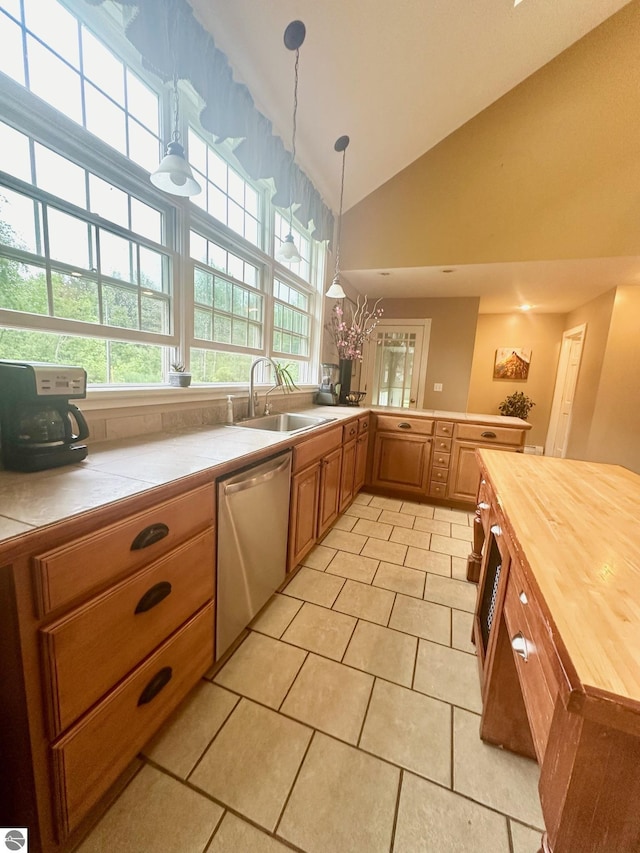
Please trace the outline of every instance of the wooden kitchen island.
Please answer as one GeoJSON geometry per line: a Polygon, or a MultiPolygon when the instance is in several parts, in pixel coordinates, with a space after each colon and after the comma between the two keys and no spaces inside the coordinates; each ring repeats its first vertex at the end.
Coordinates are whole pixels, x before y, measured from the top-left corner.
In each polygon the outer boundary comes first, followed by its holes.
{"type": "Polygon", "coordinates": [[[479,735],[486,741],[537,759],[541,769],[539,789],[546,830],[541,847],[545,853],[639,853],[640,845],[640,476],[618,466],[481,450],[477,452],[482,474],[479,496],[479,517],[485,534],[474,628],[482,686],[483,710],[479,735]]]}

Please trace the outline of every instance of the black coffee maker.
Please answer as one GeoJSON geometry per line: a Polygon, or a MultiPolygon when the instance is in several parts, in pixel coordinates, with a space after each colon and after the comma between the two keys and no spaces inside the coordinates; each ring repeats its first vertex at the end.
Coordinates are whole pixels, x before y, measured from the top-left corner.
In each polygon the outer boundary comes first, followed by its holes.
{"type": "Polygon", "coordinates": [[[4,466],[8,470],[33,472],[81,461],[89,453],[86,445],[76,444],[89,436],[88,426],[81,412],[68,400],[86,397],[86,373],[84,368],[0,360],[0,441],[4,466]]]}

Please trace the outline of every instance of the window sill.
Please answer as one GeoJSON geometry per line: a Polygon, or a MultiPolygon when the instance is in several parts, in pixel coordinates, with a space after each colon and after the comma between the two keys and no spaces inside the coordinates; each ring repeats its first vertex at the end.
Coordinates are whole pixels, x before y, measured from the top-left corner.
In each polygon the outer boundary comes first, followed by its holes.
{"type": "MultiPolygon", "coordinates": [[[[223,401],[230,395],[239,399],[248,398],[248,382],[236,385],[217,385],[195,384],[185,388],[165,385],[154,385],[118,387],[88,387],[86,398],[78,403],[81,409],[88,412],[106,409],[120,409],[179,404],[192,404],[223,401]]],[[[317,390],[317,385],[303,385],[298,390],[284,395],[274,391],[271,399],[285,396],[293,401],[300,395],[306,395],[317,390]]],[[[255,386],[261,397],[273,386],[267,384],[255,386]]]]}

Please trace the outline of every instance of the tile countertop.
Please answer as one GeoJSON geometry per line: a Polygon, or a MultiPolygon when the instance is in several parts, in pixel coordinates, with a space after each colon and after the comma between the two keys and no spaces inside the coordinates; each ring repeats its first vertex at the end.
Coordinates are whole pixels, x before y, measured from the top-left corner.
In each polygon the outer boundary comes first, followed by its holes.
{"type": "MultiPolygon", "coordinates": [[[[0,545],[13,538],[148,490],[198,473],[209,472],[214,479],[217,468],[227,470],[229,463],[236,462],[239,467],[255,458],[256,454],[284,449],[310,437],[315,430],[292,436],[263,431],[216,425],[191,427],[178,431],[97,443],[83,462],[35,473],[24,473],[0,470],[0,545]]],[[[375,412],[497,425],[531,427],[517,418],[428,410],[312,406],[299,412],[342,421],[370,411],[375,412]]]]}

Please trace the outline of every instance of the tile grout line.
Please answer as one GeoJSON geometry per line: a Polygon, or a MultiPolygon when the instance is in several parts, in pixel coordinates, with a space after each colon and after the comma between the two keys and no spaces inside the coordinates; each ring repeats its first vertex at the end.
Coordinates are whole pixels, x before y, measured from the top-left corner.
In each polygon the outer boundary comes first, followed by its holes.
{"type": "Polygon", "coordinates": [[[399,815],[399,810],[405,770],[400,768],[396,801],[394,812],[394,816],[392,828],[390,848],[389,849],[389,853],[393,853],[394,847],[399,815]]]}

